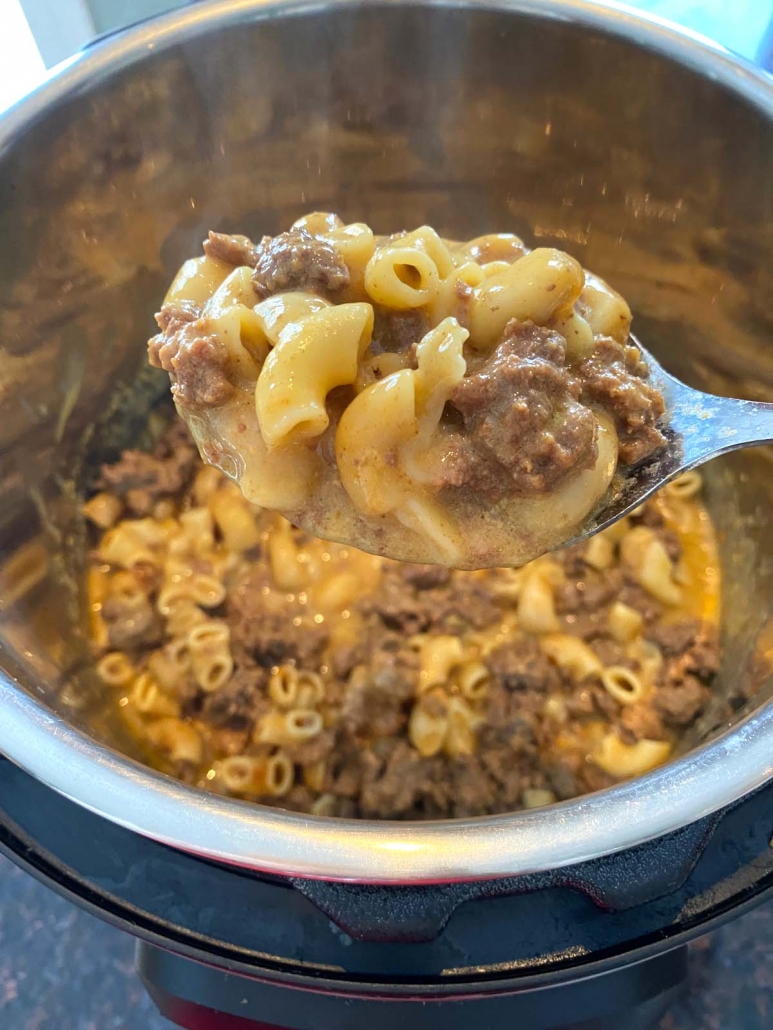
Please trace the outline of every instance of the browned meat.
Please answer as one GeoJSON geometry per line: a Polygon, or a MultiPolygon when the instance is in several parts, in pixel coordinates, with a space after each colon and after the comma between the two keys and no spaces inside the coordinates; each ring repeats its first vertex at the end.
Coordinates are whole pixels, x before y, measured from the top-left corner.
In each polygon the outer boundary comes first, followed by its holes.
{"type": "Polygon", "coordinates": [[[432,617],[431,607],[425,597],[419,595],[413,585],[403,579],[397,567],[388,567],[384,569],[378,589],[362,598],[358,605],[363,614],[376,616],[384,626],[391,630],[411,635],[425,630],[429,627],[432,617]]]}
{"type": "Polygon", "coordinates": [[[651,739],[664,739],[665,731],[660,715],[649,704],[643,703],[630,704],[623,707],[620,714],[620,721],[621,736],[634,742],[642,738],[651,739]]]}
{"type": "Polygon", "coordinates": [[[523,637],[500,646],[488,656],[487,663],[492,672],[509,691],[530,691],[535,693],[544,694],[560,687],[561,681],[557,668],[547,657],[533,638],[523,637]]]}
{"type": "Polygon", "coordinates": [[[448,787],[442,774],[442,759],[424,759],[406,743],[399,741],[383,764],[374,764],[367,771],[360,798],[360,806],[363,816],[371,818],[394,818],[423,813],[429,805],[432,815],[446,810],[448,802],[448,787]]]}
{"type": "Polygon", "coordinates": [[[108,639],[111,647],[118,650],[131,650],[155,645],[163,639],[164,628],[162,619],[150,602],[118,596],[113,596],[104,601],[101,613],[108,627],[108,639]]]}
{"type": "Polygon", "coordinates": [[[648,371],[638,349],[632,345],[623,346],[610,338],[598,339],[594,352],[578,367],[578,374],[583,384],[582,401],[600,406],[613,418],[619,438],[619,458],[623,463],[632,464],[641,460],[666,442],[656,422],[664,414],[665,408],[662,395],[647,382],[648,371]]]}
{"type": "Polygon", "coordinates": [[[388,629],[411,635],[431,628],[442,632],[453,632],[469,626],[481,629],[496,622],[501,613],[484,580],[450,573],[446,570],[428,572],[429,567],[396,563],[384,568],[378,589],[362,599],[358,606],[364,614],[375,615],[388,629]],[[434,581],[438,586],[429,586],[434,581]]]}
{"type": "Polygon", "coordinates": [[[435,629],[452,634],[470,626],[476,629],[483,629],[496,623],[501,617],[501,609],[488,588],[486,579],[454,574],[447,586],[422,591],[420,595],[429,607],[431,624],[435,629]]]}
{"type": "Polygon", "coordinates": [[[258,248],[247,236],[218,233],[210,231],[207,239],[202,246],[207,256],[217,258],[236,266],[246,266],[255,267],[257,260],[258,248]]]}
{"type": "Polygon", "coordinates": [[[556,761],[546,765],[545,770],[549,786],[554,792],[559,800],[564,800],[576,796],[579,792],[577,780],[575,772],[566,761],[556,761]]]}
{"type": "Polygon", "coordinates": [[[389,352],[402,353],[421,340],[431,327],[425,310],[417,309],[406,311],[397,311],[385,309],[375,306],[374,311],[374,326],[371,346],[374,353],[389,352]]]}
{"type": "Polygon", "coordinates": [[[200,308],[191,301],[183,300],[164,304],[155,317],[160,329],[165,333],[170,329],[175,330],[188,322],[194,321],[200,317],[200,308]]]}
{"type": "Polygon", "coordinates": [[[593,650],[604,666],[608,667],[613,666],[621,666],[635,669],[636,663],[627,657],[625,647],[614,640],[609,638],[599,636],[593,643],[593,650]]]}
{"type": "Polygon", "coordinates": [[[477,754],[483,767],[490,775],[497,786],[497,803],[504,808],[520,807],[523,790],[533,784],[539,755],[536,737],[538,723],[537,710],[538,705],[529,701],[527,693],[509,694],[500,687],[500,696],[491,699],[488,711],[488,725],[483,726],[479,732],[477,754]]]}
{"type": "Polygon", "coordinates": [[[312,666],[327,641],[328,633],[324,627],[312,624],[304,626],[300,633],[286,613],[268,612],[260,603],[260,595],[248,588],[243,593],[230,597],[228,603],[227,620],[231,627],[231,639],[235,654],[247,654],[258,664],[266,668],[291,660],[298,660],[302,666],[312,666]],[[249,605],[251,601],[255,602],[254,608],[249,605]]]}
{"type": "Polygon", "coordinates": [[[185,488],[191,479],[197,458],[196,449],[184,423],[175,423],[175,430],[165,435],[151,454],[136,450],[125,450],[117,463],[103,466],[98,484],[100,488],[124,498],[130,510],[136,515],[145,516],[150,514],[157,500],[175,495],[185,488]]]}
{"type": "Polygon", "coordinates": [[[301,784],[295,784],[290,790],[282,799],[282,808],[290,811],[301,812],[308,812],[312,806],[315,798],[314,793],[308,788],[301,784]]]}
{"type": "Polygon", "coordinates": [[[658,530],[663,528],[665,524],[665,520],[659,508],[654,504],[646,504],[631,517],[632,522],[646,526],[650,528],[658,530]]]}
{"type": "Polygon", "coordinates": [[[262,300],[273,294],[293,290],[308,290],[333,299],[349,286],[350,278],[348,268],[331,244],[301,229],[292,229],[275,237],[264,237],[256,248],[253,281],[256,292],[262,300]]]}
{"type": "Polygon", "coordinates": [[[364,753],[361,746],[357,744],[346,734],[339,732],[335,745],[327,765],[325,791],[337,795],[349,798],[356,798],[361,788],[364,770],[364,753]]]}
{"type": "Polygon", "coordinates": [[[491,811],[501,796],[501,788],[488,772],[478,755],[455,758],[448,762],[446,774],[449,778],[449,796],[452,803],[452,810],[448,814],[455,818],[462,818],[475,816],[491,811]]]}
{"type": "Polygon", "coordinates": [[[405,643],[395,639],[396,648],[383,647],[374,653],[368,666],[360,666],[352,674],[341,712],[342,722],[349,732],[359,737],[380,736],[389,736],[398,732],[407,722],[406,701],[413,697],[418,677],[418,656],[405,643]]]}
{"type": "Polygon", "coordinates": [[[330,664],[334,675],[340,679],[347,679],[354,668],[365,660],[365,652],[361,645],[342,645],[334,648],[330,655],[330,664]]]}
{"type": "Polygon", "coordinates": [[[659,643],[666,655],[675,655],[666,662],[658,684],[653,692],[653,705],[667,723],[679,727],[689,724],[704,708],[710,696],[710,692],[705,684],[716,674],[719,664],[720,651],[716,633],[706,625],[687,623],[653,627],[648,632],[649,636],[659,637],[659,643]]]}
{"type": "Polygon", "coordinates": [[[227,350],[216,334],[211,331],[211,325],[206,318],[178,325],[176,321],[171,322],[167,331],[150,339],[148,346],[150,364],[163,369],[169,373],[172,381],[172,393],[177,403],[191,409],[206,409],[224,404],[233,395],[234,387],[228,375],[230,361],[227,350]]]}
{"type": "Polygon", "coordinates": [[[293,761],[303,765],[313,765],[327,758],[334,749],[336,742],[336,732],[332,727],[324,730],[309,740],[299,742],[293,745],[286,745],[284,749],[289,758],[293,761]]]}
{"type": "Polygon", "coordinates": [[[586,678],[565,701],[567,713],[572,717],[585,715],[594,716],[602,715],[612,719],[616,718],[620,710],[620,705],[602,685],[590,678],[586,678]]]}
{"type": "Polygon", "coordinates": [[[132,573],[135,579],[141,588],[147,595],[156,592],[161,584],[163,577],[163,570],[156,565],[149,562],[142,561],[135,564],[132,568],[132,573]]]}
{"type": "Polygon", "coordinates": [[[173,495],[180,480],[179,470],[169,463],[162,462],[147,453],[139,451],[124,451],[118,463],[103,467],[102,479],[105,489],[125,497],[129,506],[136,515],[149,515],[156,500],[163,496],[173,495]]]}
{"type": "Polygon", "coordinates": [[[686,650],[694,645],[701,635],[701,626],[698,620],[693,619],[674,623],[659,623],[647,630],[647,638],[659,646],[665,656],[670,657],[683,654],[686,650]]]}
{"type": "Polygon", "coordinates": [[[584,559],[584,555],[586,547],[585,543],[577,543],[553,552],[553,557],[562,563],[565,572],[568,577],[574,579],[582,579],[586,574],[589,567],[584,559]]]}
{"type": "Polygon", "coordinates": [[[444,587],[451,581],[451,570],[444,566],[436,565],[406,565],[401,571],[404,580],[419,590],[426,590],[444,587]]]}
{"type": "Polygon", "coordinates": [[[370,657],[370,681],[375,687],[403,700],[410,698],[414,692],[419,666],[418,656],[406,641],[397,636],[390,636],[383,640],[378,648],[370,657]]]}
{"type": "Polygon", "coordinates": [[[596,456],[596,422],[590,410],[578,402],[580,383],[565,368],[566,341],[550,330],[513,320],[508,324],[496,349],[453,390],[449,401],[464,423],[464,433],[449,434],[449,456],[436,486],[465,486],[493,501],[505,495],[542,492],[553,488],[568,473],[592,466],[596,456]]]}
{"type": "Polygon", "coordinates": [[[237,668],[228,682],[218,690],[206,695],[201,711],[201,718],[216,728],[239,731],[249,729],[258,717],[270,707],[265,692],[268,676],[266,670],[256,666],[244,668],[237,668]]]}
{"type": "Polygon", "coordinates": [[[721,651],[716,629],[708,624],[703,624],[692,645],[681,660],[686,671],[698,677],[702,682],[709,682],[717,673],[720,665],[721,651]]]}
{"type": "Polygon", "coordinates": [[[389,736],[396,734],[405,726],[407,719],[404,702],[371,684],[365,667],[359,667],[352,675],[349,687],[341,711],[341,722],[347,730],[356,737],[389,736]]]}
{"type": "Polygon", "coordinates": [[[220,729],[212,728],[209,732],[209,739],[213,751],[227,757],[243,754],[249,742],[250,733],[246,730],[220,729]]]}
{"type": "Polygon", "coordinates": [[[607,605],[618,595],[623,583],[623,575],[619,569],[614,568],[601,573],[586,566],[577,578],[571,578],[557,588],[556,595],[556,608],[559,613],[598,612],[603,606],[607,605]]]}
{"type": "MultiPolygon", "coordinates": [[[[662,605],[640,586],[631,582],[626,582],[619,594],[619,601],[637,610],[642,616],[644,623],[648,626],[656,621],[662,613],[663,609],[662,605]]],[[[645,631],[645,637],[650,630],[645,631]]]]}
{"type": "Polygon", "coordinates": [[[700,712],[705,706],[710,695],[709,690],[695,677],[691,675],[686,675],[677,682],[669,683],[655,688],[653,698],[655,708],[665,721],[679,727],[689,724],[700,712]]]}
{"type": "Polygon", "coordinates": [[[607,608],[601,608],[592,612],[584,611],[563,614],[559,619],[562,632],[566,632],[579,638],[586,642],[593,642],[598,638],[608,634],[608,616],[609,612],[607,608]]]}

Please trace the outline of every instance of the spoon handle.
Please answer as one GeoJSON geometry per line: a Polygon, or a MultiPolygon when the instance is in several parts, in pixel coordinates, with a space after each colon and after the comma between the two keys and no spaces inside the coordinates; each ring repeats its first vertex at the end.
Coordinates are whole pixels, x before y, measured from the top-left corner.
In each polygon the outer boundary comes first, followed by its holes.
{"type": "Polygon", "coordinates": [[[681,445],[680,466],[685,467],[700,464],[712,457],[748,446],[773,442],[773,404],[711,395],[698,391],[685,389],[673,397],[671,428],[681,445]]]}

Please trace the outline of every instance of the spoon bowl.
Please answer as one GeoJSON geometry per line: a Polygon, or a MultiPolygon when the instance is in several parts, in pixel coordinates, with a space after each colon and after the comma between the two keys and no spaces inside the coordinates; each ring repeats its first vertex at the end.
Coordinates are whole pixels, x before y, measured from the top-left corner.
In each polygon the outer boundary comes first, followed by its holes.
{"type": "Polygon", "coordinates": [[[728,452],[773,442],[773,404],[714,395],[690,387],[666,371],[632,333],[629,340],[638,346],[649,367],[651,384],[662,394],[666,408],[662,421],[666,444],[641,462],[626,469],[619,470],[607,493],[568,544],[574,543],[600,532],[632,512],[653,494],[682,474],[728,452]]]}

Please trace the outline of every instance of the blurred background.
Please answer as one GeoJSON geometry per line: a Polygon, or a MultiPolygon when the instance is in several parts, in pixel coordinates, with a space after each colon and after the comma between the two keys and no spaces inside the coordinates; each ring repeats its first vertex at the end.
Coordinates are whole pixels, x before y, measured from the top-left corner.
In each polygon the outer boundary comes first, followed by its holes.
{"type": "MultiPolygon", "coordinates": [[[[72,55],[97,36],[119,29],[147,17],[198,2],[198,0],[0,0],[0,112],[10,106],[41,82],[51,68],[72,55]]],[[[710,38],[750,60],[767,51],[767,42],[773,17],[773,0],[632,0],[630,6],[673,21],[710,38]]]]}

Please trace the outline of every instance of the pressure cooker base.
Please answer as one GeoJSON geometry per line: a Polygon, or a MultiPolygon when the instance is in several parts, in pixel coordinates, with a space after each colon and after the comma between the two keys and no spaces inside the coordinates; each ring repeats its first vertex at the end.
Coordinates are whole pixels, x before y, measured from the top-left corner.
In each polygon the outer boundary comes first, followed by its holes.
{"type": "Polygon", "coordinates": [[[434,998],[432,988],[419,990],[403,984],[387,996],[377,985],[349,984],[345,994],[340,984],[289,990],[285,986],[257,976],[248,979],[221,969],[201,965],[144,942],[138,942],[138,969],[146,989],[163,1015],[186,1030],[320,1030],[359,1030],[365,1024],[372,1030],[392,1030],[398,1020],[403,1030],[466,1030],[475,1025],[497,1030],[521,1026],[534,1030],[617,1030],[622,1024],[629,1030],[651,1027],[679,996],[687,971],[687,948],[683,946],[645,961],[557,986],[548,991],[538,985],[524,990],[504,983],[496,993],[478,993],[475,985],[454,998],[434,998]]]}
{"type": "Polygon", "coordinates": [[[647,1025],[673,1001],[685,974],[685,943],[764,899],[773,888],[773,782],[705,824],[695,824],[643,847],[655,870],[680,861],[680,875],[660,882],[661,895],[652,898],[653,878],[641,880],[641,897],[634,896],[638,873],[646,868],[636,849],[537,877],[466,884],[377,887],[294,880],[212,862],[164,846],[111,823],[60,796],[6,760],[0,759],[0,851],[64,896],[139,938],[141,975],[159,1008],[182,1027],[233,1030],[270,1025],[298,1030],[345,1030],[366,1021],[372,1030],[391,1030],[396,1020],[423,1028],[512,1027],[590,1027],[647,1025]],[[427,920],[432,913],[442,916],[433,927],[427,920]]]}

